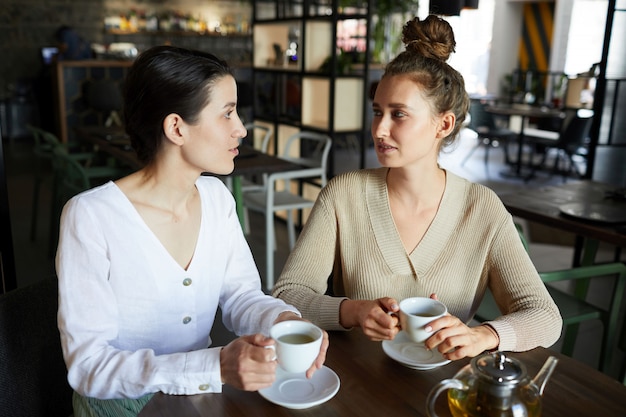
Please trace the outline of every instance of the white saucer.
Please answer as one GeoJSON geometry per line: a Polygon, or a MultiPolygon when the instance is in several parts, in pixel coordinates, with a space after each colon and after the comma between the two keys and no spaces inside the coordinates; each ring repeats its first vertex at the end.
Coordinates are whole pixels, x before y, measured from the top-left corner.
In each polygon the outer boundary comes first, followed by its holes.
{"type": "Polygon", "coordinates": [[[303,409],[315,406],[325,402],[330,399],[338,392],[340,385],[340,380],[336,373],[329,368],[325,366],[316,371],[311,379],[307,379],[304,373],[286,373],[279,368],[277,369],[276,380],[272,386],[258,391],[260,395],[271,402],[284,407],[292,409],[303,409]]]}
{"type": "Polygon", "coordinates": [[[426,350],[423,344],[417,343],[409,339],[405,332],[401,331],[392,341],[386,340],[381,343],[384,351],[389,357],[410,368],[420,370],[426,370],[442,366],[450,362],[450,360],[446,359],[436,350],[426,350]]]}

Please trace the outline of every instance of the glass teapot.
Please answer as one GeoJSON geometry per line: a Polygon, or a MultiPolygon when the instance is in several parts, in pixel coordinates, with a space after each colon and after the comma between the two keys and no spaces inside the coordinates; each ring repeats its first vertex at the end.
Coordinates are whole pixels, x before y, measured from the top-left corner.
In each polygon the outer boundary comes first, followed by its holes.
{"type": "Polygon", "coordinates": [[[429,394],[427,401],[427,410],[429,417],[437,417],[435,410],[436,400],[440,393],[448,389],[448,402],[452,416],[457,417],[537,417],[541,415],[541,397],[546,383],[559,360],[552,356],[548,358],[539,372],[532,380],[528,377],[524,364],[518,360],[507,357],[501,352],[482,354],[474,358],[451,379],[445,379],[435,386],[429,394]]]}

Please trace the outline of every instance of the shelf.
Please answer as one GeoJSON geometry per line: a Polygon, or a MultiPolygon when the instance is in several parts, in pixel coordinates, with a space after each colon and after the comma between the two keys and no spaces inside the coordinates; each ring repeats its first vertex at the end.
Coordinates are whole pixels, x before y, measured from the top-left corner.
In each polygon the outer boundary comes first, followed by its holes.
{"type": "Polygon", "coordinates": [[[290,31],[292,31],[294,26],[292,23],[277,23],[275,24],[269,24],[255,25],[253,32],[253,43],[254,47],[253,62],[254,67],[261,67],[278,70],[279,69],[296,71],[301,69],[299,63],[295,66],[287,63],[287,57],[284,50],[288,47],[290,40],[290,31]]]}
{"type": "MultiPolygon", "coordinates": [[[[360,130],[363,126],[362,110],[364,81],[360,79],[341,78],[335,80],[334,109],[334,130],[338,132],[360,130]]],[[[330,103],[330,79],[304,77],[302,85],[302,96],[306,98],[302,104],[302,125],[328,130],[330,126],[329,113],[328,107],[320,105],[320,103],[330,103]]]]}
{"type": "Polygon", "coordinates": [[[306,34],[304,48],[304,61],[306,65],[305,69],[309,71],[318,70],[329,56],[331,56],[334,44],[333,39],[332,23],[324,21],[306,21],[306,34]]]}
{"type": "Polygon", "coordinates": [[[333,10],[333,4],[332,0],[317,1],[306,1],[307,9],[303,1],[291,0],[281,0],[271,1],[257,0],[255,3],[255,22],[291,19],[307,19],[312,20],[318,18],[352,18],[356,16],[364,18],[367,16],[367,11],[369,2],[356,0],[347,4],[342,0],[343,5],[336,10],[333,10]]]}
{"type": "Polygon", "coordinates": [[[236,32],[226,33],[214,32],[179,31],[175,30],[169,31],[150,31],[146,30],[136,31],[121,30],[115,29],[106,29],[104,33],[109,35],[126,36],[174,36],[176,37],[181,36],[198,37],[202,36],[211,37],[249,37],[250,33],[236,32]]]}
{"type": "MultiPolygon", "coordinates": [[[[332,10],[338,5],[336,0],[308,1],[262,0],[254,2],[253,29],[254,119],[273,124],[277,147],[292,133],[299,130],[309,130],[327,134],[334,139],[348,135],[361,146],[353,147],[356,152],[361,152],[360,159],[363,166],[365,157],[363,142],[367,141],[366,112],[366,90],[370,83],[369,65],[353,62],[363,62],[369,48],[368,29],[371,23],[368,11],[370,1],[352,0],[350,6],[332,10]],[[286,60],[294,57],[295,64],[286,60]]],[[[333,176],[332,168],[334,151],[331,152],[329,177],[333,176]]]]}

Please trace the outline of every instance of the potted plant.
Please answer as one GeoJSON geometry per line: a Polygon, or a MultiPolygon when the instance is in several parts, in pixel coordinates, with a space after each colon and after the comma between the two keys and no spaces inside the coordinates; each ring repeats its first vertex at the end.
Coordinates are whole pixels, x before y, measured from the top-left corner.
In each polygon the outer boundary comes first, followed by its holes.
{"type": "Polygon", "coordinates": [[[419,0],[373,0],[371,6],[375,14],[378,18],[375,23],[373,28],[372,35],[373,46],[372,51],[372,62],[383,63],[388,62],[398,49],[401,43],[400,33],[403,25],[407,18],[407,14],[411,12],[417,14],[419,4],[419,0]],[[394,24],[393,16],[398,14],[401,18],[399,24],[394,24]]]}

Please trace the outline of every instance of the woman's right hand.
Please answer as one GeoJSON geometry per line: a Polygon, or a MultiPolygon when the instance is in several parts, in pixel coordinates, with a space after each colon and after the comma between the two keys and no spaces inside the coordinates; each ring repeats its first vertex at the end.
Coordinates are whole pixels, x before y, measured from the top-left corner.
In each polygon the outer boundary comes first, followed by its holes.
{"type": "Polygon", "coordinates": [[[394,299],[389,297],[385,297],[374,300],[353,300],[347,299],[342,302],[340,308],[340,322],[343,327],[349,328],[359,326],[367,337],[373,341],[392,340],[399,331],[399,320],[397,314],[399,310],[398,302],[394,299]]]}
{"type": "Polygon", "coordinates": [[[275,350],[266,347],[274,345],[275,341],[260,334],[238,337],[222,349],[220,353],[220,365],[222,382],[230,385],[236,388],[247,391],[256,391],[271,386],[275,379],[276,369],[277,363],[275,359],[275,350]]]}

